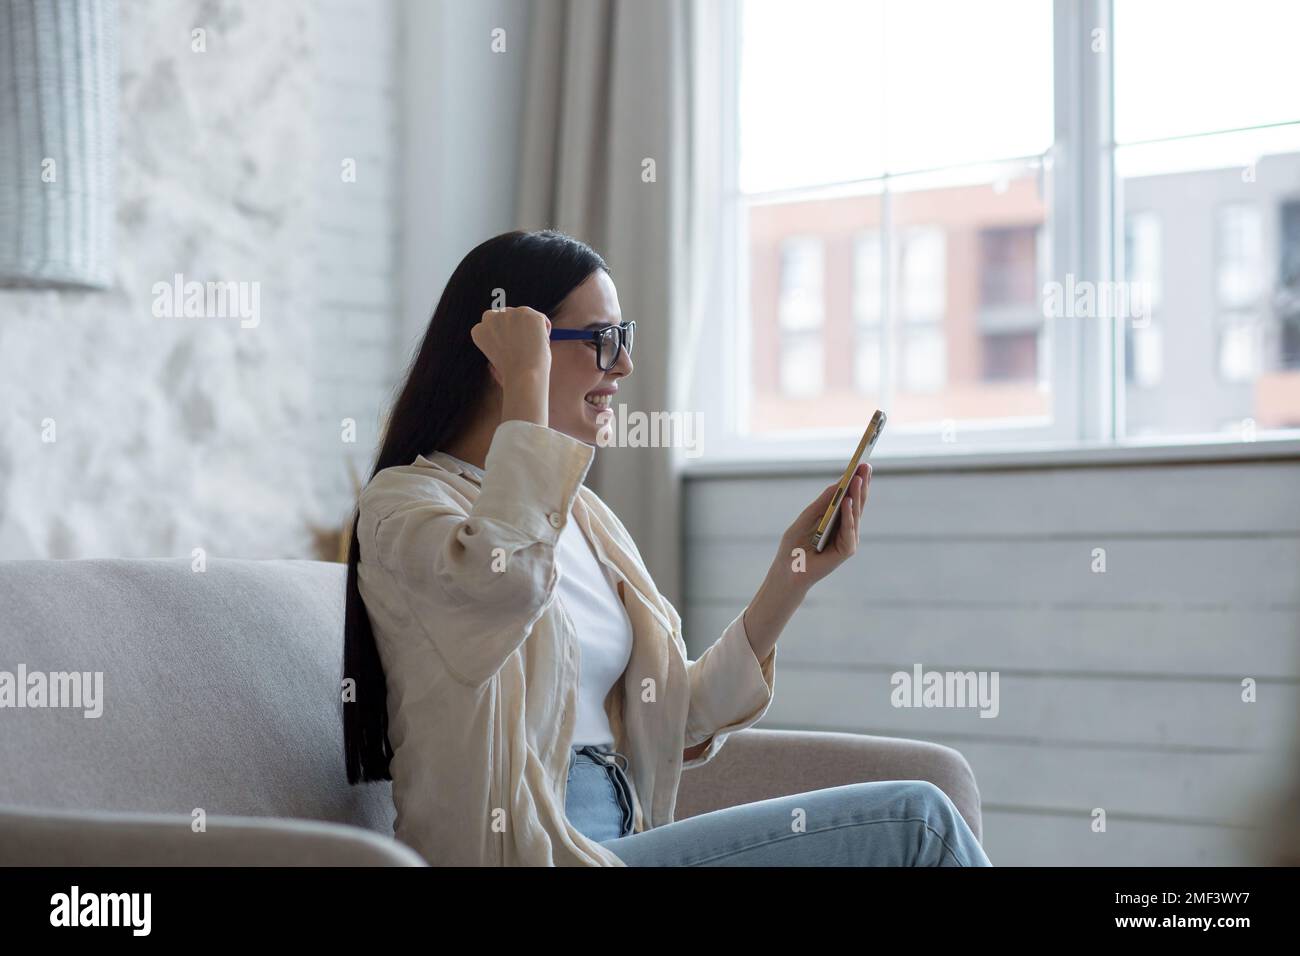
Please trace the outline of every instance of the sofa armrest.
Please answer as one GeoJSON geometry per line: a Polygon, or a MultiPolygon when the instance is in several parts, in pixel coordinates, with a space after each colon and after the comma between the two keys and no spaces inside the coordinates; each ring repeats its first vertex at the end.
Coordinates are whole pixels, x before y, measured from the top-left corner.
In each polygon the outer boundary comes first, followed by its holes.
{"type": "Polygon", "coordinates": [[[710,762],[684,771],[678,794],[676,820],[740,804],[853,783],[892,780],[927,780],[944,791],[969,825],[977,840],[982,838],[981,801],[974,774],[964,756],[952,748],[930,742],[846,733],[749,729],[736,732],[710,762]]]}
{"type": "Polygon", "coordinates": [[[0,866],[427,866],[418,853],[395,840],[359,827],[296,819],[209,815],[205,832],[194,833],[188,815],[56,810],[8,806],[0,807],[0,866]]]}

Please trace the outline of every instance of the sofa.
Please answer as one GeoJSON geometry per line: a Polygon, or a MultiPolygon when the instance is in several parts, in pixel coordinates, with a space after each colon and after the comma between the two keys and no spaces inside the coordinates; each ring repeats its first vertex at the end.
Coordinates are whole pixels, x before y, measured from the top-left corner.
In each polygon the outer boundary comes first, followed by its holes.
{"type": "MultiPolygon", "coordinates": [[[[103,673],[98,716],[86,716],[87,708],[0,706],[0,865],[427,865],[419,855],[394,839],[390,784],[347,784],[341,742],[341,644],[345,567],[307,560],[213,559],[200,570],[187,559],[0,560],[0,671],[103,673]]],[[[733,735],[714,761],[683,773],[678,819],[745,802],[862,780],[928,779],[946,792],[979,838],[981,829],[979,793],[969,765],[958,751],[930,743],[843,733],[800,732],[751,728],[733,735]]]]}

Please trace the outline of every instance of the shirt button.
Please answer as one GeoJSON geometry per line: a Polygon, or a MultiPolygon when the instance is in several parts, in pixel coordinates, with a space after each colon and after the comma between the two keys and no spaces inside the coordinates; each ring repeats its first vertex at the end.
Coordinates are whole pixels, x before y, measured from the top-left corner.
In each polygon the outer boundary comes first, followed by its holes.
{"type": "Polygon", "coordinates": [[[561,514],[557,512],[554,512],[549,515],[549,522],[554,528],[559,529],[563,523],[563,518],[561,514]]]}

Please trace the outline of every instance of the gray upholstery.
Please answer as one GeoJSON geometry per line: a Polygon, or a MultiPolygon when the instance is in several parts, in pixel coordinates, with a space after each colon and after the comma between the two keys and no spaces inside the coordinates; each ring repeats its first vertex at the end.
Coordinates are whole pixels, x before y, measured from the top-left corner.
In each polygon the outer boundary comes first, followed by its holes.
{"type": "Polygon", "coordinates": [[[428,866],[415,851],[394,840],[360,828],[293,819],[209,816],[202,831],[193,830],[190,818],[174,814],[117,813],[100,811],[48,811],[0,807],[0,864],[12,866],[109,866],[127,864],[137,866],[428,866]]]}
{"type": "MultiPolygon", "coordinates": [[[[87,719],[79,709],[0,709],[0,863],[160,863],[190,854],[190,863],[418,863],[418,857],[392,841],[393,807],[388,783],[349,786],[342,756],[340,692],[344,567],[315,561],[209,559],[205,572],[194,572],[188,559],[102,559],[67,561],[0,561],[0,670],[103,672],[103,715],[87,719]],[[208,815],[208,833],[192,834],[189,821],[196,808],[208,815]],[[345,825],[316,828],[294,820],[345,825]]],[[[777,795],[869,779],[930,779],[946,791],[979,836],[979,800],[973,776],[960,753],[933,744],[849,735],[750,730],[735,734],[714,762],[684,774],[678,816],[777,795]]]]}
{"type": "Polygon", "coordinates": [[[742,803],[860,782],[894,780],[925,780],[933,783],[946,793],[979,840],[982,836],[980,795],[971,768],[962,753],[937,743],[845,733],[768,730],[753,728],[732,735],[716,757],[703,766],[684,771],[675,816],[680,819],[742,803]]]}
{"type": "Polygon", "coordinates": [[[103,671],[104,709],[99,719],[66,710],[1,709],[0,765],[24,770],[0,775],[0,805],[161,812],[293,817],[353,824],[391,833],[393,812],[388,784],[350,788],[344,776],[341,736],[341,672],[344,574],[342,566],[308,561],[208,560],[206,572],[191,572],[190,560],[0,561],[0,668],[13,671],[20,661],[33,671],[103,671]]]}

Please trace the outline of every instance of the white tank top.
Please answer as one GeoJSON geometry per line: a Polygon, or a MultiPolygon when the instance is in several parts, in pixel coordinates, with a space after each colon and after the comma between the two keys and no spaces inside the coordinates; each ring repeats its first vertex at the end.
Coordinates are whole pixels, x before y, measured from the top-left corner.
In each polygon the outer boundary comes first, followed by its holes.
{"type": "MultiPolygon", "coordinates": [[[[605,698],[617,680],[621,678],[630,660],[633,643],[631,622],[617,592],[616,579],[599,561],[592,546],[570,514],[557,542],[556,552],[558,597],[574,624],[580,649],[578,702],[575,730],[571,746],[615,743],[604,705],[605,698]]],[[[481,480],[484,475],[483,469],[449,455],[481,480]]]]}

